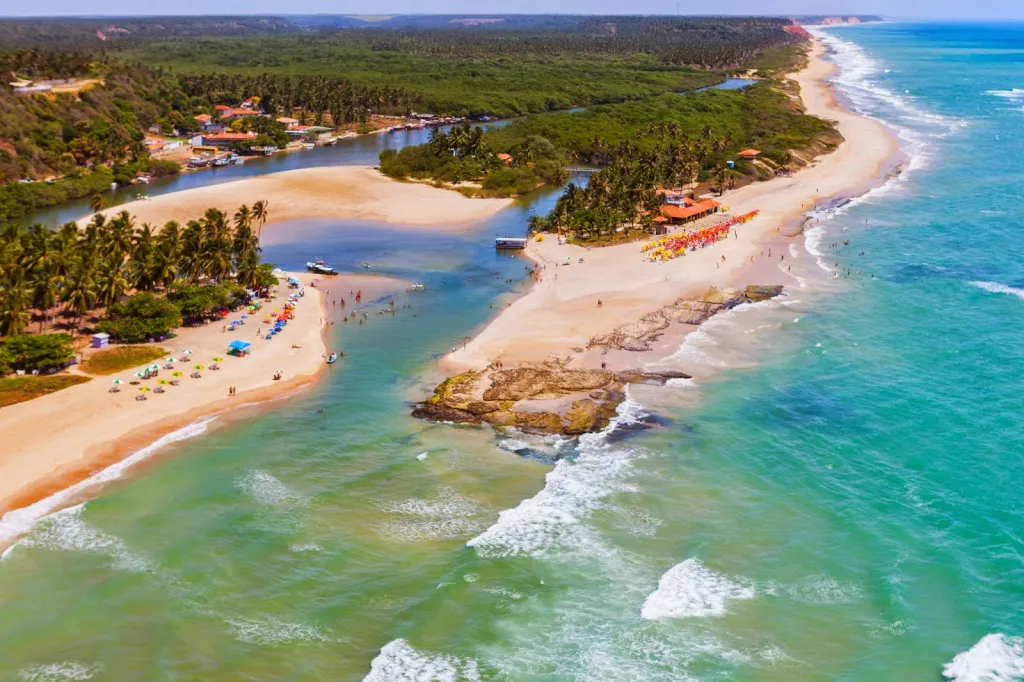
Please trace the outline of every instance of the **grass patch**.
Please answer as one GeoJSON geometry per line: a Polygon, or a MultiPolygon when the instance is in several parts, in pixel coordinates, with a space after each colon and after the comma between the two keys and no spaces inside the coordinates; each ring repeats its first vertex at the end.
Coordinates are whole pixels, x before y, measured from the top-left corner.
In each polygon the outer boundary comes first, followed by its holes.
{"type": "Polygon", "coordinates": [[[90,381],[89,377],[73,374],[60,374],[49,376],[35,376],[9,377],[0,379],[0,408],[22,402],[61,390],[65,388],[90,381]]]}
{"type": "Polygon", "coordinates": [[[168,350],[159,347],[149,346],[121,346],[97,352],[86,359],[80,366],[83,372],[94,375],[108,375],[136,367],[153,361],[168,355],[168,350]]]}

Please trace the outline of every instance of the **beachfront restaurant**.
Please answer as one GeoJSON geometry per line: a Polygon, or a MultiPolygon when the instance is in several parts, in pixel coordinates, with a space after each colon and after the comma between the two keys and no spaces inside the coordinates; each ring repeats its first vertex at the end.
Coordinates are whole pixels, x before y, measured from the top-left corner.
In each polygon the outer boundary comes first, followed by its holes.
{"type": "Polygon", "coordinates": [[[659,225],[679,225],[695,221],[713,214],[718,211],[720,203],[712,199],[706,199],[698,202],[688,200],[685,205],[672,204],[668,203],[662,205],[660,209],[660,217],[664,218],[664,222],[656,218],[655,222],[659,225]]]}

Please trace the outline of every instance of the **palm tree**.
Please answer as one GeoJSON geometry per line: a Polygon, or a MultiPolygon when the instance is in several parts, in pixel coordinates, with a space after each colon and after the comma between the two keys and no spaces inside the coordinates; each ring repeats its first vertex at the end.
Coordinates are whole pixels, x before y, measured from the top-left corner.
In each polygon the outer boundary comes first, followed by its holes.
{"type": "Polygon", "coordinates": [[[252,208],[252,219],[259,222],[259,227],[257,231],[257,243],[260,239],[261,231],[262,226],[267,222],[269,215],[269,203],[265,200],[260,200],[255,202],[252,208]]]}
{"type": "Polygon", "coordinates": [[[93,214],[97,214],[109,206],[105,198],[101,194],[97,193],[93,195],[90,201],[90,208],[93,214]]]}
{"type": "Polygon", "coordinates": [[[141,229],[134,235],[131,255],[128,262],[128,268],[131,275],[131,282],[135,289],[144,291],[152,289],[155,284],[153,277],[152,262],[155,250],[155,240],[151,225],[143,224],[141,229]]]}
{"type": "Polygon", "coordinates": [[[103,306],[108,307],[118,302],[128,289],[130,285],[121,262],[114,257],[106,259],[100,267],[95,287],[96,297],[96,302],[103,306]]]}
{"type": "Polygon", "coordinates": [[[31,319],[29,308],[31,297],[31,289],[20,275],[17,279],[11,280],[0,288],[0,330],[0,335],[15,335],[23,333],[28,326],[31,319]]]}
{"type": "Polygon", "coordinates": [[[69,278],[64,293],[63,299],[66,306],[66,311],[74,314],[75,318],[74,328],[78,329],[81,318],[94,306],[96,299],[96,284],[94,272],[95,265],[92,260],[83,259],[79,262],[69,278]]]}
{"type": "Polygon", "coordinates": [[[243,204],[235,213],[233,217],[236,228],[247,227],[251,225],[253,218],[252,212],[247,205],[243,204]]]}

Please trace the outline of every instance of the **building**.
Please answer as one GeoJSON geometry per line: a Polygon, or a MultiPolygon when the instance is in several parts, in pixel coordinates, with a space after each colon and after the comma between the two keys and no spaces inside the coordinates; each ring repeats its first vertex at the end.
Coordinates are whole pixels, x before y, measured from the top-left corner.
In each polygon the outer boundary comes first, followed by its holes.
{"type": "Polygon", "coordinates": [[[682,205],[666,203],[660,208],[660,216],[666,219],[665,224],[655,218],[655,222],[663,224],[679,225],[694,221],[717,212],[720,204],[711,198],[698,202],[688,199],[688,205],[682,205]]]}
{"type": "Polygon", "coordinates": [[[201,114],[194,117],[204,132],[214,132],[211,130],[214,126],[212,116],[208,114],[201,114]]]}
{"type": "Polygon", "coordinates": [[[759,157],[761,152],[759,150],[751,149],[747,149],[738,153],[738,157],[743,160],[752,161],[759,157]]]}
{"type": "Polygon", "coordinates": [[[244,108],[227,108],[226,110],[220,111],[220,117],[222,121],[229,121],[248,116],[260,116],[261,114],[257,111],[244,108]]]}
{"type": "Polygon", "coordinates": [[[285,130],[290,130],[298,126],[300,122],[297,119],[288,117],[279,117],[275,120],[285,126],[285,130]]]}
{"type": "Polygon", "coordinates": [[[201,144],[204,146],[216,147],[221,149],[229,147],[234,144],[253,140],[257,137],[256,133],[249,132],[245,133],[226,132],[224,133],[217,133],[205,134],[201,136],[201,144]]]}

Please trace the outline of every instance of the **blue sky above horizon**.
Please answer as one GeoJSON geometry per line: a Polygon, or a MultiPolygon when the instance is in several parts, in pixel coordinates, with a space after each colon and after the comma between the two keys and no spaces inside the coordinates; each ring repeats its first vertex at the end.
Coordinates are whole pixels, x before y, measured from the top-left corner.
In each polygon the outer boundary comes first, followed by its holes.
{"type": "Polygon", "coordinates": [[[786,14],[879,14],[892,17],[943,19],[954,18],[1007,18],[1024,19],[1024,0],[978,0],[968,3],[958,0],[721,0],[711,6],[678,0],[636,0],[626,3],[610,0],[519,0],[515,3],[497,2],[486,6],[471,0],[434,0],[428,4],[420,0],[376,0],[372,2],[333,2],[329,0],[292,0],[285,5],[273,0],[221,0],[213,4],[207,0],[181,0],[171,5],[141,9],[137,0],[49,0],[35,7],[19,4],[0,8],[1,17],[170,15],[251,14],[447,14],[451,13],[484,14],[491,13],[636,14],[692,14],[719,14],[771,15],[786,14]]]}

